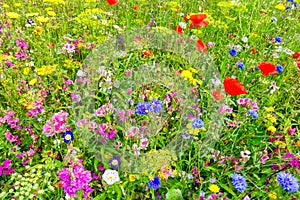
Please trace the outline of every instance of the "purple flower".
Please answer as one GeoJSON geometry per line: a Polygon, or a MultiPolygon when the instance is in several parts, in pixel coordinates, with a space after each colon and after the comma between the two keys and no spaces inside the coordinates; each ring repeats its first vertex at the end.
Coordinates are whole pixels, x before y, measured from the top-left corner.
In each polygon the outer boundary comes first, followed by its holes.
{"type": "Polygon", "coordinates": [[[294,176],[289,173],[283,172],[281,172],[277,174],[277,178],[278,182],[282,187],[282,188],[288,192],[293,193],[298,191],[299,189],[298,181],[294,176]]]}
{"type": "Polygon", "coordinates": [[[159,188],[160,188],[161,182],[160,184],[160,179],[158,177],[154,177],[154,179],[153,180],[149,180],[148,183],[149,187],[155,190],[159,188]]]}
{"type": "Polygon", "coordinates": [[[192,128],[202,128],[204,125],[204,121],[203,123],[202,119],[198,118],[195,118],[192,123],[192,128]]]}
{"type": "Polygon", "coordinates": [[[151,108],[151,103],[147,102],[139,102],[136,107],[135,109],[137,114],[142,115],[143,115],[149,112],[150,106],[151,108]]]}
{"type": "Polygon", "coordinates": [[[161,101],[157,99],[153,99],[151,103],[151,106],[150,111],[155,112],[153,113],[157,113],[161,111],[162,109],[162,107],[163,101],[161,101]]]}
{"type": "Polygon", "coordinates": [[[121,161],[119,157],[117,156],[112,157],[109,161],[109,163],[112,169],[116,170],[120,167],[121,163],[121,161]]]}
{"type": "Polygon", "coordinates": [[[240,192],[244,192],[245,191],[247,187],[247,183],[245,178],[241,175],[239,174],[232,174],[231,176],[232,184],[235,188],[237,190],[240,192]]]}
{"type": "Polygon", "coordinates": [[[229,52],[230,56],[236,56],[237,55],[237,51],[235,49],[231,49],[229,52]]]}

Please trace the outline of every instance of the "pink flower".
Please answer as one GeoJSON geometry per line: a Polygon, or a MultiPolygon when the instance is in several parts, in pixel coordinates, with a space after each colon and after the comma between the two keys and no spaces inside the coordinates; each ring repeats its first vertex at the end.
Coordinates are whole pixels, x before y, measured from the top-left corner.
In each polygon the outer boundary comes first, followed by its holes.
{"type": "Polygon", "coordinates": [[[269,160],[269,156],[267,155],[265,155],[261,157],[260,162],[264,164],[265,164],[266,161],[269,160]]]}

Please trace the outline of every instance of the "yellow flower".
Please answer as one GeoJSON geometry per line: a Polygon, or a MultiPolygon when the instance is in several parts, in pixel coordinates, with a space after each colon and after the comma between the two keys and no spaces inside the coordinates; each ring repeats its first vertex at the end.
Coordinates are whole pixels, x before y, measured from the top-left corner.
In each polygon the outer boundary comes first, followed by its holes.
{"type": "Polygon", "coordinates": [[[30,82],[29,80],[29,85],[33,85],[37,82],[37,78],[32,79],[30,82]]]}
{"type": "Polygon", "coordinates": [[[27,67],[23,69],[23,73],[24,75],[28,75],[30,71],[30,69],[31,68],[27,67]]]}
{"type": "Polygon", "coordinates": [[[186,125],[188,126],[187,127],[190,134],[194,135],[198,135],[200,131],[200,129],[198,128],[193,128],[191,123],[190,123],[186,125]]]}
{"type": "Polygon", "coordinates": [[[44,9],[47,11],[52,11],[53,9],[54,8],[48,7],[44,9]]]}
{"type": "Polygon", "coordinates": [[[48,11],[47,14],[52,17],[55,17],[56,15],[57,14],[53,11],[48,11]]]}
{"type": "Polygon", "coordinates": [[[286,9],[284,5],[285,4],[279,3],[281,4],[278,4],[274,7],[277,9],[282,11],[286,9]]]}
{"type": "Polygon", "coordinates": [[[42,34],[43,30],[43,28],[38,26],[36,27],[35,28],[35,32],[40,35],[42,34]]]}
{"type": "Polygon", "coordinates": [[[15,3],[14,6],[17,7],[21,7],[23,5],[20,3],[15,3]]]}
{"type": "Polygon", "coordinates": [[[283,141],[276,140],[275,142],[276,146],[277,144],[279,148],[286,148],[286,143],[282,142],[283,141]]]}
{"type": "Polygon", "coordinates": [[[172,173],[175,177],[176,176],[178,175],[178,171],[177,170],[173,170],[172,173]]]}
{"type": "Polygon", "coordinates": [[[274,111],[274,107],[270,106],[272,107],[270,107],[264,109],[268,112],[270,112],[274,111]]]}
{"type": "Polygon", "coordinates": [[[4,8],[8,8],[11,7],[7,4],[3,4],[2,7],[4,8]]]}
{"type": "Polygon", "coordinates": [[[220,188],[215,184],[213,184],[209,186],[209,190],[214,193],[218,193],[220,190],[220,188]]]}
{"type": "Polygon", "coordinates": [[[52,65],[54,66],[42,66],[41,68],[37,68],[36,71],[38,75],[49,75],[53,73],[56,69],[57,65],[52,65]]]}
{"type": "Polygon", "coordinates": [[[14,12],[10,12],[6,13],[7,16],[12,19],[16,19],[19,18],[19,14],[14,12]]]}
{"type": "Polygon", "coordinates": [[[37,16],[37,21],[41,23],[45,23],[49,21],[49,18],[48,17],[40,16],[38,18],[37,16]]]}
{"type": "Polygon", "coordinates": [[[276,122],[276,118],[271,115],[272,114],[267,114],[267,117],[270,122],[275,123],[276,122]]]}
{"type": "Polygon", "coordinates": [[[270,192],[268,195],[269,198],[273,199],[277,199],[277,195],[276,192],[270,192]]]}
{"type": "Polygon", "coordinates": [[[267,130],[270,131],[274,133],[276,130],[276,128],[274,126],[270,126],[270,128],[269,126],[267,130]]]}
{"type": "Polygon", "coordinates": [[[26,17],[30,17],[37,16],[40,14],[38,13],[28,13],[27,12],[26,17]]]}
{"type": "Polygon", "coordinates": [[[131,174],[129,176],[129,181],[132,182],[136,180],[136,179],[135,175],[131,174]]]}
{"type": "Polygon", "coordinates": [[[219,2],[217,5],[217,6],[222,7],[229,7],[229,8],[234,6],[237,4],[231,1],[227,1],[229,2],[221,1],[223,2],[219,2]]]}

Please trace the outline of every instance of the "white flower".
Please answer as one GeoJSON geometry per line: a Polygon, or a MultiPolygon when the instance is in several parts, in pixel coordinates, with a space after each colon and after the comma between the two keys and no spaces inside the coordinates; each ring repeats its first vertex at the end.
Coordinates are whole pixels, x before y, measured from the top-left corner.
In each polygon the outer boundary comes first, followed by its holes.
{"type": "Polygon", "coordinates": [[[117,171],[115,170],[107,169],[102,176],[105,182],[109,185],[111,185],[115,183],[116,182],[120,181],[120,179],[117,171]]]}
{"type": "Polygon", "coordinates": [[[187,25],[185,22],[179,22],[179,26],[184,29],[186,29],[187,25]]]}

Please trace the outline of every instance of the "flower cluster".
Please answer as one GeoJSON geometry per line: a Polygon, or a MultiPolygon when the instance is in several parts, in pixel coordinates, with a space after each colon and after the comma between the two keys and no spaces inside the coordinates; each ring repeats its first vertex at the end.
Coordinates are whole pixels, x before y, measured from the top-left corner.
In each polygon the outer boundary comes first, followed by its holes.
{"type": "Polygon", "coordinates": [[[59,112],[54,114],[52,118],[52,120],[47,120],[45,125],[43,127],[43,131],[46,135],[48,137],[55,135],[57,133],[63,133],[66,129],[66,124],[67,118],[69,114],[65,111],[61,111],[59,112]]]}
{"type": "Polygon", "coordinates": [[[239,174],[232,174],[231,176],[232,184],[235,188],[237,190],[240,192],[244,192],[245,191],[247,187],[247,183],[245,178],[241,175],[239,174]]]}
{"type": "Polygon", "coordinates": [[[92,176],[90,171],[86,170],[84,170],[82,163],[76,163],[68,169],[66,168],[62,168],[62,169],[58,174],[59,177],[62,182],[62,187],[64,190],[65,194],[71,197],[77,197],[76,191],[82,190],[85,198],[87,198],[89,194],[89,193],[93,192],[93,190],[89,185],[90,181],[92,180],[92,176]]]}

